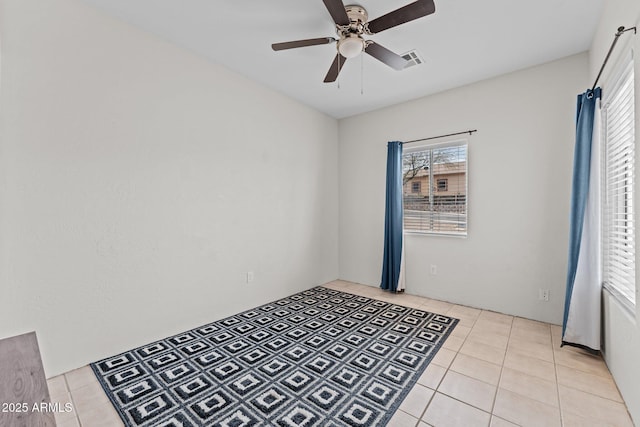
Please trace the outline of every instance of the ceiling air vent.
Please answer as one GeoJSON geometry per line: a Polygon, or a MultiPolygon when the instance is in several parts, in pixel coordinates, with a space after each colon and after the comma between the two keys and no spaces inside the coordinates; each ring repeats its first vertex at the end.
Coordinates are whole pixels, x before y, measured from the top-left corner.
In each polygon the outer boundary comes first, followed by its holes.
{"type": "Polygon", "coordinates": [[[405,69],[413,66],[422,64],[424,62],[423,60],[415,49],[414,49],[402,55],[402,57],[408,61],[407,65],[404,67],[405,69]]]}

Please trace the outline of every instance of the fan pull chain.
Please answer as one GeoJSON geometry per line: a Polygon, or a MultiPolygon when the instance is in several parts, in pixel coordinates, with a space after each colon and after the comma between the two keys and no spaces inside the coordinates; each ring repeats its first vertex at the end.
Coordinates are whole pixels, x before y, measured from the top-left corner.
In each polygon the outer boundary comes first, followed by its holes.
{"type": "Polygon", "coordinates": [[[341,57],[339,54],[337,60],[338,60],[337,64],[338,74],[336,81],[337,81],[337,88],[340,89],[340,76],[339,72],[341,68],[340,65],[341,57]]]}
{"type": "Polygon", "coordinates": [[[361,95],[365,94],[364,93],[363,75],[364,65],[363,67],[364,58],[363,60],[364,54],[362,54],[360,55],[361,61],[361,95]]]}

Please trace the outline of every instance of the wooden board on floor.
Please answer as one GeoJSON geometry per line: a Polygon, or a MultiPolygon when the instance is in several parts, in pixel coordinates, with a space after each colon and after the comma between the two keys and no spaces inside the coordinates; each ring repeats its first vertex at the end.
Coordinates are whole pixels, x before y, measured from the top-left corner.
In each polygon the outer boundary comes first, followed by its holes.
{"type": "Polygon", "coordinates": [[[0,426],[21,427],[56,427],[53,410],[48,406],[50,398],[35,332],[0,340],[0,426]]]}

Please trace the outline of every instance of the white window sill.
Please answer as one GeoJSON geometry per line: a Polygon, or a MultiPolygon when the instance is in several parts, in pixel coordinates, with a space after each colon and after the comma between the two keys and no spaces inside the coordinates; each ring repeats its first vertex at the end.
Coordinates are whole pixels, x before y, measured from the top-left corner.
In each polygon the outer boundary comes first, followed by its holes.
{"type": "Polygon", "coordinates": [[[636,306],[628,298],[623,295],[616,289],[604,283],[603,287],[603,291],[607,292],[616,303],[625,312],[635,321],[636,317],[636,306]]]}

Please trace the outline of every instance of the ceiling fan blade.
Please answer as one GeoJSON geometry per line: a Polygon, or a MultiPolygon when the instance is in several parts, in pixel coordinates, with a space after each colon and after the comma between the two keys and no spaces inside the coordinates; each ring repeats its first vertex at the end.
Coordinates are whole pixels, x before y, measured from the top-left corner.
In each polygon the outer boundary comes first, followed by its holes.
{"type": "Polygon", "coordinates": [[[368,26],[369,32],[372,34],[378,33],[385,30],[405,23],[428,15],[435,12],[435,5],[433,0],[419,0],[388,13],[373,20],[369,21],[368,26]]]}
{"type": "Polygon", "coordinates": [[[374,42],[370,42],[366,48],[365,47],[365,52],[375,58],[389,66],[397,70],[401,70],[407,65],[408,61],[404,58],[397,54],[374,42]]]}
{"type": "Polygon", "coordinates": [[[338,53],[335,58],[330,68],[325,77],[324,82],[327,83],[334,82],[337,78],[343,66],[347,59],[339,53],[338,53]]]}
{"type": "Polygon", "coordinates": [[[312,46],[316,45],[329,44],[336,41],[333,37],[325,37],[323,38],[318,38],[301,40],[278,43],[272,44],[272,49],[275,51],[283,50],[302,47],[312,46]]]}
{"type": "Polygon", "coordinates": [[[340,0],[323,0],[324,3],[332,18],[337,25],[349,25],[350,21],[345,9],[344,3],[340,0]]]}

